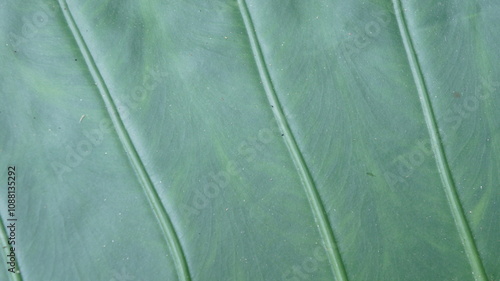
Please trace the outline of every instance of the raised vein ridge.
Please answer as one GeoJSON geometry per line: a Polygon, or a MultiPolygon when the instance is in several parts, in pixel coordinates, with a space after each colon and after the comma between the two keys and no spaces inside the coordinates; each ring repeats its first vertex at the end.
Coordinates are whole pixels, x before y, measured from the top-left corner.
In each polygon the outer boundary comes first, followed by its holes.
{"type": "Polygon", "coordinates": [[[289,152],[301,179],[319,229],[334,276],[337,281],[348,281],[345,269],[336,241],[334,237],[332,228],[326,214],[326,212],[318,192],[308,168],[299,149],[295,139],[291,131],[276,93],[264,59],[248,8],[245,0],[238,0],[239,8],[242,15],[260,77],[268,99],[272,106],[274,116],[282,133],[289,152]]]}
{"type": "Polygon", "coordinates": [[[438,129],[438,125],[432,107],[426,85],[408,29],[400,0],[392,0],[399,29],[417,89],[430,138],[433,152],[435,156],[437,166],[450,208],[467,256],[472,269],[472,273],[475,280],[488,281],[484,268],[467,221],[460,201],[457,193],[456,188],[444,150],[438,129]]]}
{"type": "Polygon", "coordinates": [[[133,144],[123,123],[115,104],[88,48],[77,26],[67,4],[64,0],[59,0],[58,3],[69,27],[77,43],[81,53],[102,97],[115,129],[132,165],[155,214],[172,253],[173,258],[179,279],[185,281],[189,281],[191,279],[185,256],[179,242],[178,237],[170,219],[142,162],[133,144]]]}
{"type": "MultiPolygon", "coordinates": [[[[2,251],[3,256],[6,257],[8,252],[10,251],[10,246],[8,243],[8,236],[6,230],[6,228],[3,222],[3,220],[0,215],[0,229],[1,227],[0,234],[0,243],[4,251],[2,251]]],[[[19,260],[17,256],[16,261],[17,270],[19,270],[19,273],[15,274],[9,272],[6,267],[6,274],[8,277],[10,281],[23,281],[21,269],[19,265],[19,260]]],[[[8,264],[5,261],[4,265],[8,264]]]]}

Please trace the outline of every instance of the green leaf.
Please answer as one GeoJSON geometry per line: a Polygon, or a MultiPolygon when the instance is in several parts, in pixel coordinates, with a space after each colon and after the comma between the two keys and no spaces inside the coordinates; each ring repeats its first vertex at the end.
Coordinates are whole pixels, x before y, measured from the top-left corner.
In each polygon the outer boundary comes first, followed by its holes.
{"type": "Polygon", "coordinates": [[[0,178],[3,187],[0,192],[2,263],[0,280],[19,281],[103,280],[108,281],[175,280],[496,280],[500,278],[499,202],[500,108],[500,31],[496,25],[500,7],[496,1],[332,1],[266,1],[262,0],[168,1],[103,1],[5,0],[0,2],[0,95],[0,178]],[[15,167],[15,179],[9,179],[9,167],[15,167]]]}

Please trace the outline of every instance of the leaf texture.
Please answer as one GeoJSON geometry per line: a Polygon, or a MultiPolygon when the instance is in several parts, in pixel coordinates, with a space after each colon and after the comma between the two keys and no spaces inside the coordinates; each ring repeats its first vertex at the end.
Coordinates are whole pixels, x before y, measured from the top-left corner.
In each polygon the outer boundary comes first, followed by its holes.
{"type": "MultiPolygon", "coordinates": [[[[500,7],[495,1],[312,1],[217,0],[213,1],[115,1],[31,0],[21,3],[8,0],[0,2],[1,74],[0,132],[1,178],[6,183],[8,166],[16,166],[16,254],[18,274],[9,273],[9,246],[4,248],[0,280],[117,280],[482,280],[499,280],[499,172],[500,147],[499,116],[500,57],[497,47],[500,37],[496,22],[500,7]]],[[[10,238],[7,188],[0,192],[2,227],[0,242],[6,247],[10,238]]]]}

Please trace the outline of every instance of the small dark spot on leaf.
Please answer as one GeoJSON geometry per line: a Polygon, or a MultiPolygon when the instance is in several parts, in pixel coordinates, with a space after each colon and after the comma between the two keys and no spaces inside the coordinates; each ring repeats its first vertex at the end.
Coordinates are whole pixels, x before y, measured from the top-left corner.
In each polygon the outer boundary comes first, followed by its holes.
{"type": "Polygon", "coordinates": [[[284,136],[284,134],[281,134],[281,136],[284,136]]]}
{"type": "Polygon", "coordinates": [[[77,61],[77,59],[74,60],[77,61]]]}
{"type": "Polygon", "coordinates": [[[369,172],[365,173],[369,176],[375,177],[375,175],[373,173],[369,172]]]}
{"type": "Polygon", "coordinates": [[[454,92],[453,94],[455,98],[460,98],[462,95],[458,92],[454,92]]]}

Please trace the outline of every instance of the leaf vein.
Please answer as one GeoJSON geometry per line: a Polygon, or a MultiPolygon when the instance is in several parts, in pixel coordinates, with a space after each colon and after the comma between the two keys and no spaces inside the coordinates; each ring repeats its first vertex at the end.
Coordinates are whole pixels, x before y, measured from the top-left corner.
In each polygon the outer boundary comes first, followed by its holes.
{"type": "Polygon", "coordinates": [[[395,13],[399,29],[408,60],[416,86],[429,135],[431,140],[432,148],[443,186],[452,215],[467,256],[473,272],[472,273],[476,280],[486,281],[488,280],[471,231],[464,213],[462,205],[459,198],[444,149],[439,131],[437,121],[432,106],[426,84],[416,52],[413,42],[410,35],[400,0],[392,0],[395,13]]]}
{"type": "Polygon", "coordinates": [[[283,138],[296,168],[302,181],[304,189],[320,232],[329,259],[333,274],[338,281],[348,281],[344,265],[334,236],[332,227],[327,216],[325,209],[306,163],[299,148],[285,116],[280,102],[277,96],[261,50],[260,44],[245,0],[238,0],[239,7],[249,39],[251,47],[262,83],[267,97],[272,106],[273,113],[277,123],[283,134],[283,138]]]}
{"type": "Polygon", "coordinates": [[[156,217],[171,251],[176,269],[180,280],[187,281],[191,279],[185,256],[178,238],[178,236],[166,210],[159,197],[155,187],[124,125],[115,103],[85,41],[84,40],[65,0],[59,0],[58,2],[62,12],[89,70],[100,93],[112,122],[115,130],[134,170],[156,217]]]}

